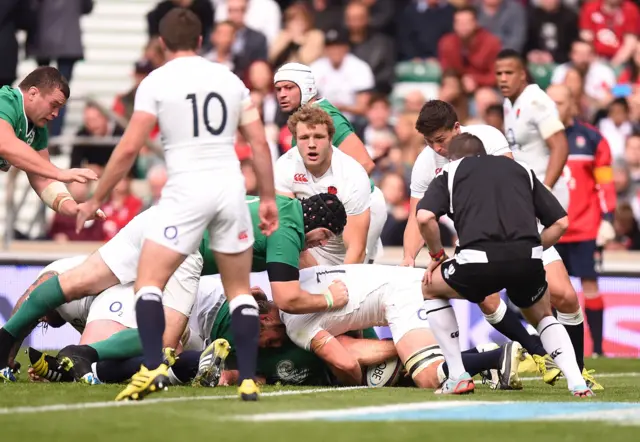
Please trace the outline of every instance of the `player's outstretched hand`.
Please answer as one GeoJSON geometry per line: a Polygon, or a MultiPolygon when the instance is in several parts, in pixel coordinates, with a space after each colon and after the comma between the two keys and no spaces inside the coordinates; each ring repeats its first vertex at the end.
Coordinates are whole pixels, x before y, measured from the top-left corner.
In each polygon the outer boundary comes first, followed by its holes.
{"type": "Polygon", "coordinates": [[[344,307],[347,303],[349,299],[348,290],[346,284],[339,280],[334,280],[328,288],[333,298],[333,308],[339,308],[344,307]]]}
{"type": "Polygon", "coordinates": [[[100,209],[99,211],[99,203],[92,199],[90,199],[84,203],[78,204],[77,208],[76,223],[76,233],[80,232],[84,226],[86,221],[93,220],[95,216],[102,218],[104,215],[100,209]],[[97,212],[101,212],[98,214],[97,212]]]}
{"type": "Polygon", "coordinates": [[[93,170],[89,169],[77,168],[72,169],[67,170],[61,169],[57,179],[62,182],[67,183],[74,182],[85,183],[89,181],[93,181],[98,179],[97,174],[93,170]]]}
{"type": "Polygon", "coordinates": [[[261,231],[265,236],[269,236],[278,229],[279,220],[278,217],[278,210],[274,199],[265,199],[261,198],[260,202],[259,211],[260,222],[259,227],[261,231]]]}
{"type": "Polygon", "coordinates": [[[431,260],[425,272],[423,279],[423,284],[428,285],[432,284],[432,279],[433,273],[442,263],[448,259],[447,255],[443,254],[439,260],[431,260]]]}

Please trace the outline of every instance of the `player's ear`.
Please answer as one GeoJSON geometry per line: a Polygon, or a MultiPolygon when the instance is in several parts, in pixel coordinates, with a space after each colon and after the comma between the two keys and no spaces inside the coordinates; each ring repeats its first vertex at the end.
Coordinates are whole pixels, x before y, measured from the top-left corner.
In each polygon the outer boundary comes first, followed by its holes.
{"type": "Polygon", "coordinates": [[[197,52],[199,52],[202,46],[203,38],[202,34],[201,36],[199,36],[197,48],[197,52]]]}
{"type": "Polygon", "coordinates": [[[159,35],[158,40],[163,51],[164,52],[168,51],[167,50],[167,47],[162,37],[160,36],[159,35]]]}

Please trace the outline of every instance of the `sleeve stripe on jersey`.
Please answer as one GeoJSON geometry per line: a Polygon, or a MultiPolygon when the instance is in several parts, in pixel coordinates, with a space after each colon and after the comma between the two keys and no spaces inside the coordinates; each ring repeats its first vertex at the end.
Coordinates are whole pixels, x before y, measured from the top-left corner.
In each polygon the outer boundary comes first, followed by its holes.
{"type": "Polygon", "coordinates": [[[450,202],[450,213],[454,213],[453,204],[453,187],[455,174],[458,167],[461,163],[464,158],[449,163],[445,169],[444,167],[442,172],[447,172],[448,174],[447,179],[448,187],[450,202]]]}

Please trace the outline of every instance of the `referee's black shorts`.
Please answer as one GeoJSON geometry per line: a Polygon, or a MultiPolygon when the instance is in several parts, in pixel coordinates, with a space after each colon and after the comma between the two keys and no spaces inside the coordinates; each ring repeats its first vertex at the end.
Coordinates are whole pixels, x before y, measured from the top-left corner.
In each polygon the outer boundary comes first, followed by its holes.
{"type": "Polygon", "coordinates": [[[444,281],[461,296],[471,302],[476,303],[482,302],[486,297],[507,288],[507,295],[518,308],[528,308],[537,302],[544,294],[547,288],[546,275],[541,259],[520,259],[508,261],[502,261],[483,263],[471,263],[459,264],[454,258],[447,261],[441,265],[441,271],[444,281]]]}

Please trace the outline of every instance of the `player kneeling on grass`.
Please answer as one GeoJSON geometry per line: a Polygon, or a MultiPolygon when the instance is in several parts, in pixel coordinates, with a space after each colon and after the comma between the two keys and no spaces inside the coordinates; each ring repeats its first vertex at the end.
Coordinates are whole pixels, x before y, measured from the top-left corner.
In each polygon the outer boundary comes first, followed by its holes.
{"type": "MultiPolygon", "coordinates": [[[[374,326],[389,325],[394,343],[380,341],[378,359],[368,356],[368,364],[375,365],[397,354],[416,385],[422,388],[437,388],[445,377],[448,369],[446,365],[439,366],[444,359],[422,309],[423,300],[421,289],[423,270],[404,267],[362,264],[364,265],[318,266],[300,270],[300,282],[302,289],[313,293],[322,292],[337,279],[345,284],[349,293],[349,301],[345,307],[329,311],[302,315],[294,315],[278,310],[275,305],[269,304],[268,310],[260,315],[262,329],[271,330],[273,335],[284,332],[283,325],[289,338],[300,347],[313,352],[325,361],[341,385],[362,385],[364,381],[361,361],[354,351],[349,351],[337,337],[348,332],[362,330],[374,326]]],[[[518,343],[509,343],[503,349],[480,353],[471,352],[464,355],[465,361],[474,373],[499,367],[500,385],[504,388],[522,388],[517,374],[521,347],[518,343]]]]}
{"type": "MultiPolygon", "coordinates": [[[[30,375],[38,376],[48,380],[74,380],[85,383],[94,384],[99,382],[91,371],[91,364],[100,360],[129,358],[140,354],[141,348],[134,312],[134,299],[133,283],[123,285],[115,285],[95,296],[90,296],[66,303],[48,312],[39,322],[57,328],[69,322],[81,335],[79,345],[65,347],[58,355],[58,359],[41,353],[33,349],[29,349],[29,356],[32,367],[29,371],[30,375]]],[[[188,319],[189,311],[184,311],[181,298],[185,281],[181,281],[177,273],[169,281],[165,289],[164,306],[166,318],[179,319],[182,324],[188,319]]],[[[80,265],[86,259],[85,255],[55,261],[42,270],[34,283],[30,286],[17,303],[14,312],[26,300],[34,289],[44,282],[57,275],[80,265]]],[[[164,336],[164,345],[168,348],[178,348],[180,343],[179,329],[168,328],[164,336]]],[[[9,366],[14,367],[13,359],[22,341],[21,338],[13,348],[9,366]]],[[[38,324],[34,322],[22,337],[26,336],[38,324]]]]}
{"type": "MultiPolygon", "coordinates": [[[[121,284],[127,284],[135,281],[139,256],[144,236],[144,228],[156,214],[156,207],[152,207],[138,215],[113,238],[76,266],[53,276],[35,287],[28,297],[15,312],[0,331],[0,379],[7,381],[15,380],[8,365],[9,354],[16,343],[24,338],[24,334],[41,318],[50,311],[68,302],[99,294],[111,287],[121,284]]],[[[171,296],[176,310],[167,310],[165,336],[172,336],[171,342],[175,345],[184,331],[196,296],[198,283],[202,268],[202,256],[196,251],[185,259],[174,274],[180,282],[171,296]]]]}

